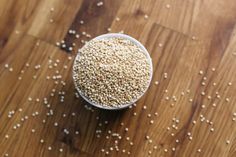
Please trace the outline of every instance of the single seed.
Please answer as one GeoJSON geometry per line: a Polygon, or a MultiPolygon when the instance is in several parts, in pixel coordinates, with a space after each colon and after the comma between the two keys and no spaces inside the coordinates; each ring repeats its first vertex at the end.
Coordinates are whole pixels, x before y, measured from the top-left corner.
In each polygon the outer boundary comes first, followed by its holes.
{"type": "Polygon", "coordinates": [[[200,69],[199,74],[202,75],[203,73],[202,69],[201,71],[200,69]]]}
{"type": "Polygon", "coordinates": [[[169,9],[171,7],[170,4],[166,4],[166,8],[169,9]]]}
{"type": "Polygon", "coordinates": [[[144,16],[144,19],[148,19],[149,17],[146,13],[144,16]]]}
{"type": "Polygon", "coordinates": [[[201,92],[201,95],[204,96],[205,94],[205,92],[201,92]]]}
{"type": "Polygon", "coordinates": [[[192,36],[192,40],[196,40],[196,37],[194,36],[192,36]]]}
{"type": "Polygon", "coordinates": [[[231,100],[228,98],[225,99],[227,103],[228,102],[231,100]]]}
{"type": "Polygon", "coordinates": [[[230,140],[226,140],[226,143],[227,145],[230,144],[230,140]]]}
{"type": "Polygon", "coordinates": [[[116,17],[116,21],[120,21],[120,18],[118,17],[116,17]]]}
{"type": "Polygon", "coordinates": [[[158,44],[159,47],[163,47],[163,44],[161,43],[158,44]]]}

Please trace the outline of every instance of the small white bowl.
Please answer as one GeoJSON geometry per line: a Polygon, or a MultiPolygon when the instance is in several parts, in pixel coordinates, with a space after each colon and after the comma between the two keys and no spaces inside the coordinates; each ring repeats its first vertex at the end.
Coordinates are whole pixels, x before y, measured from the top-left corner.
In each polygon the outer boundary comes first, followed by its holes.
{"type": "MultiPolygon", "coordinates": [[[[94,106],[102,109],[113,110],[118,110],[126,108],[133,104],[141,98],[145,93],[149,87],[151,82],[153,73],[153,69],[152,60],[148,52],[144,46],[138,41],[132,37],[129,36],[124,34],[116,33],[107,33],[109,34],[104,34],[96,37],[91,40],[97,40],[106,38],[110,38],[117,37],[126,39],[131,41],[142,49],[147,58],[150,65],[150,73],[151,73],[148,84],[147,88],[146,88],[141,95],[134,100],[127,104],[121,105],[123,106],[115,107],[103,106],[103,105],[96,103],[95,103],[91,101],[85,96],[83,94],[80,90],[81,89],[76,88],[81,97],[85,100],[90,104],[94,106]]],[[[79,57],[79,53],[78,53],[74,61],[74,65],[75,63],[75,62],[79,57]]],[[[74,69],[72,72],[72,78],[74,75],[74,69]]],[[[76,85],[75,82],[74,77],[73,80],[75,85],[76,85]]]]}

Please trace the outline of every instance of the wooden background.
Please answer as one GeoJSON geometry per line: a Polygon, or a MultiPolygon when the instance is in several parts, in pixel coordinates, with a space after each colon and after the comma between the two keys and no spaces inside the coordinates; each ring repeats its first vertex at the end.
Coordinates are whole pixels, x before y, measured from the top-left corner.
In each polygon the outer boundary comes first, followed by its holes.
{"type": "Polygon", "coordinates": [[[71,157],[75,156],[86,157],[114,156],[121,157],[125,156],[142,157],[148,156],[159,157],[236,157],[236,105],[236,38],[235,33],[236,11],[236,4],[234,0],[104,0],[102,6],[97,6],[99,0],[0,0],[0,156],[21,157],[71,157]],[[78,48],[82,46],[84,41],[91,39],[82,34],[88,34],[94,37],[108,32],[110,27],[112,33],[123,31],[141,41],[149,51],[153,60],[154,72],[153,81],[148,91],[137,103],[136,107],[120,111],[106,111],[90,107],[83,99],[75,97],[75,91],[71,76],[71,67],[78,48]],[[76,45],[73,51],[69,53],[57,47],[55,43],[64,39],[69,44],[75,43],[76,45]],[[74,29],[80,35],[79,39],[67,34],[69,29],[74,29]],[[60,75],[63,77],[54,80],[55,75],[60,75]],[[63,103],[61,101],[63,92],[65,94],[63,103]],[[48,102],[43,103],[46,97],[48,102]],[[154,83],[158,81],[158,86],[154,83]],[[83,20],[84,24],[79,23],[83,20]]]}

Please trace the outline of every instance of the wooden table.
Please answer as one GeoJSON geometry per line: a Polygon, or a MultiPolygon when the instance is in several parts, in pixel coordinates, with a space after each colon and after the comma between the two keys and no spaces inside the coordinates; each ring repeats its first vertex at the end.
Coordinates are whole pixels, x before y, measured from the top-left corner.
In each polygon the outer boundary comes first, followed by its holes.
{"type": "Polygon", "coordinates": [[[236,96],[236,38],[235,34],[236,10],[235,0],[104,0],[103,4],[96,0],[0,0],[0,140],[0,156],[19,157],[87,157],[114,156],[121,157],[125,156],[142,157],[148,156],[159,157],[236,157],[236,96]],[[83,100],[76,95],[71,75],[71,67],[78,48],[91,38],[109,32],[123,32],[136,38],[146,46],[153,60],[154,72],[152,84],[146,94],[137,102],[137,106],[122,111],[106,111],[91,107],[83,100]],[[64,49],[60,49],[56,44],[64,39],[67,46],[75,43],[72,52],[68,52],[64,49]],[[68,34],[69,29],[76,30],[80,37],[68,34]]]}

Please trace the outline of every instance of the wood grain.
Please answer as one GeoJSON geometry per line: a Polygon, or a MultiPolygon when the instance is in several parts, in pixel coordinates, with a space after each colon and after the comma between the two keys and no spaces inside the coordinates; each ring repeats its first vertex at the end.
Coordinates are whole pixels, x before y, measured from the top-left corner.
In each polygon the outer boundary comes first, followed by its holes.
{"type": "Polygon", "coordinates": [[[54,0],[50,1],[42,0],[8,0],[0,0],[0,125],[0,155],[15,157],[37,157],[62,156],[71,157],[75,156],[88,157],[112,156],[116,157],[125,156],[143,157],[147,156],[164,157],[236,157],[236,115],[235,97],[236,85],[236,30],[235,26],[236,6],[234,0],[185,0],[181,1],[167,0],[135,0],[131,1],[119,0],[104,0],[102,6],[97,6],[98,0],[54,0]],[[154,71],[153,80],[149,89],[143,97],[131,108],[119,111],[110,111],[102,110],[92,107],[81,98],[77,96],[71,76],[72,64],[77,51],[91,37],[86,37],[82,32],[89,34],[93,37],[108,32],[108,28],[113,32],[123,31],[141,41],[148,50],[152,58],[154,71]],[[74,49],[71,53],[57,47],[55,43],[64,39],[67,45],[75,44],[74,49]],[[76,31],[80,38],[76,38],[66,33],[71,29],[76,31]],[[62,96],[61,92],[65,92],[64,102],[61,102],[62,96]],[[61,75],[61,78],[53,79],[56,75],[61,75]],[[80,24],[82,19],[85,24],[80,24]],[[55,11],[50,11],[52,7],[55,11]]]}

